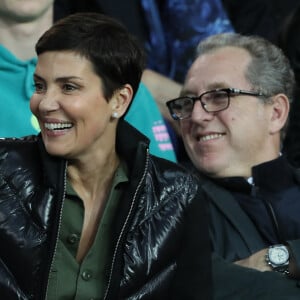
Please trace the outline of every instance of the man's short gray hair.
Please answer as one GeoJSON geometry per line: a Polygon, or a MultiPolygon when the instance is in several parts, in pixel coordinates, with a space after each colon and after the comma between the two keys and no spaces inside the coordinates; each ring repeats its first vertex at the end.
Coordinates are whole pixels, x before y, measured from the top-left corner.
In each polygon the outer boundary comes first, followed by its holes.
{"type": "Polygon", "coordinates": [[[252,58],[245,75],[255,90],[257,90],[268,96],[272,96],[281,93],[285,94],[292,103],[295,84],[295,77],[289,61],[281,49],[262,37],[254,36],[246,36],[235,33],[224,33],[211,36],[199,43],[196,53],[197,57],[201,55],[213,52],[220,48],[231,46],[241,48],[247,51],[252,58]]]}

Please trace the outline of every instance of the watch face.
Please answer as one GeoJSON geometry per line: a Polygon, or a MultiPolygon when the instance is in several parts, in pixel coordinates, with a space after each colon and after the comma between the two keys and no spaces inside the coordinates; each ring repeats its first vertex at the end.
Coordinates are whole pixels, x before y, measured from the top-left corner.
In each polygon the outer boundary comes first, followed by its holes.
{"type": "Polygon", "coordinates": [[[270,262],[271,262],[276,265],[281,265],[287,262],[289,258],[289,254],[286,248],[284,247],[275,247],[269,249],[269,258],[270,262]]]}

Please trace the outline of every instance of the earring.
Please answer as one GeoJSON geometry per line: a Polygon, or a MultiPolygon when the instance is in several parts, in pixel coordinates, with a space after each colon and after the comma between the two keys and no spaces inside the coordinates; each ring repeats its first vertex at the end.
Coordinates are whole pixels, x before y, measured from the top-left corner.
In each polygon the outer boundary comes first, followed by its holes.
{"type": "Polygon", "coordinates": [[[117,117],[118,119],[118,112],[113,112],[112,114],[112,118],[116,119],[117,117]]]}

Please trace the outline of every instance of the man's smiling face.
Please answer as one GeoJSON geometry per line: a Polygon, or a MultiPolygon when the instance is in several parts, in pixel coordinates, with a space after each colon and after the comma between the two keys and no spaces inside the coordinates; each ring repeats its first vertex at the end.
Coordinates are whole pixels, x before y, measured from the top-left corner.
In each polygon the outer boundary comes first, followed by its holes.
{"type": "MultiPolygon", "coordinates": [[[[270,148],[269,122],[271,109],[271,105],[264,104],[262,100],[255,96],[235,95],[230,98],[230,106],[225,110],[214,113],[206,113],[198,100],[195,103],[191,117],[180,121],[183,139],[187,152],[193,163],[199,170],[213,177],[244,176],[250,176],[251,167],[267,159],[270,148]]],[[[246,71],[251,58],[248,52],[236,47],[225,47],[198,57],[188,72],[183,89],[183,95],[197,96],[206,91],[219,88],[234,88],[245,90],[255,91],[245,76],[246,71]]]]}

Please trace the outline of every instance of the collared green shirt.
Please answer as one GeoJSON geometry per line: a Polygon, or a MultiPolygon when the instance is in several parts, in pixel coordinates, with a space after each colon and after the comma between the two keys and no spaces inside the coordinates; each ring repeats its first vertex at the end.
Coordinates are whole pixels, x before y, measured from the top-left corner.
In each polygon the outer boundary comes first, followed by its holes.
{"type": "Polygon", "coordinates": [[[83,203],[74,190],[69,182],[67,184],[66,197],[63,208],[62,219],[57,247],[52,268],[50,273],[47,300],[73,299],[75,300],[102,299],[104,295],[108,280],[109,265],[111,261],[112,255],[111,233],[112,223],[123,191],[125,186],[124,183],[128,182],[127,169],[125,164],[121,163],[117,169],[114,177],[106,206],[101,219],[99,223],[95,239],[85,258],[79,264],[76,260],[76,256],[83,225],[84,213],[83,203]]]}

